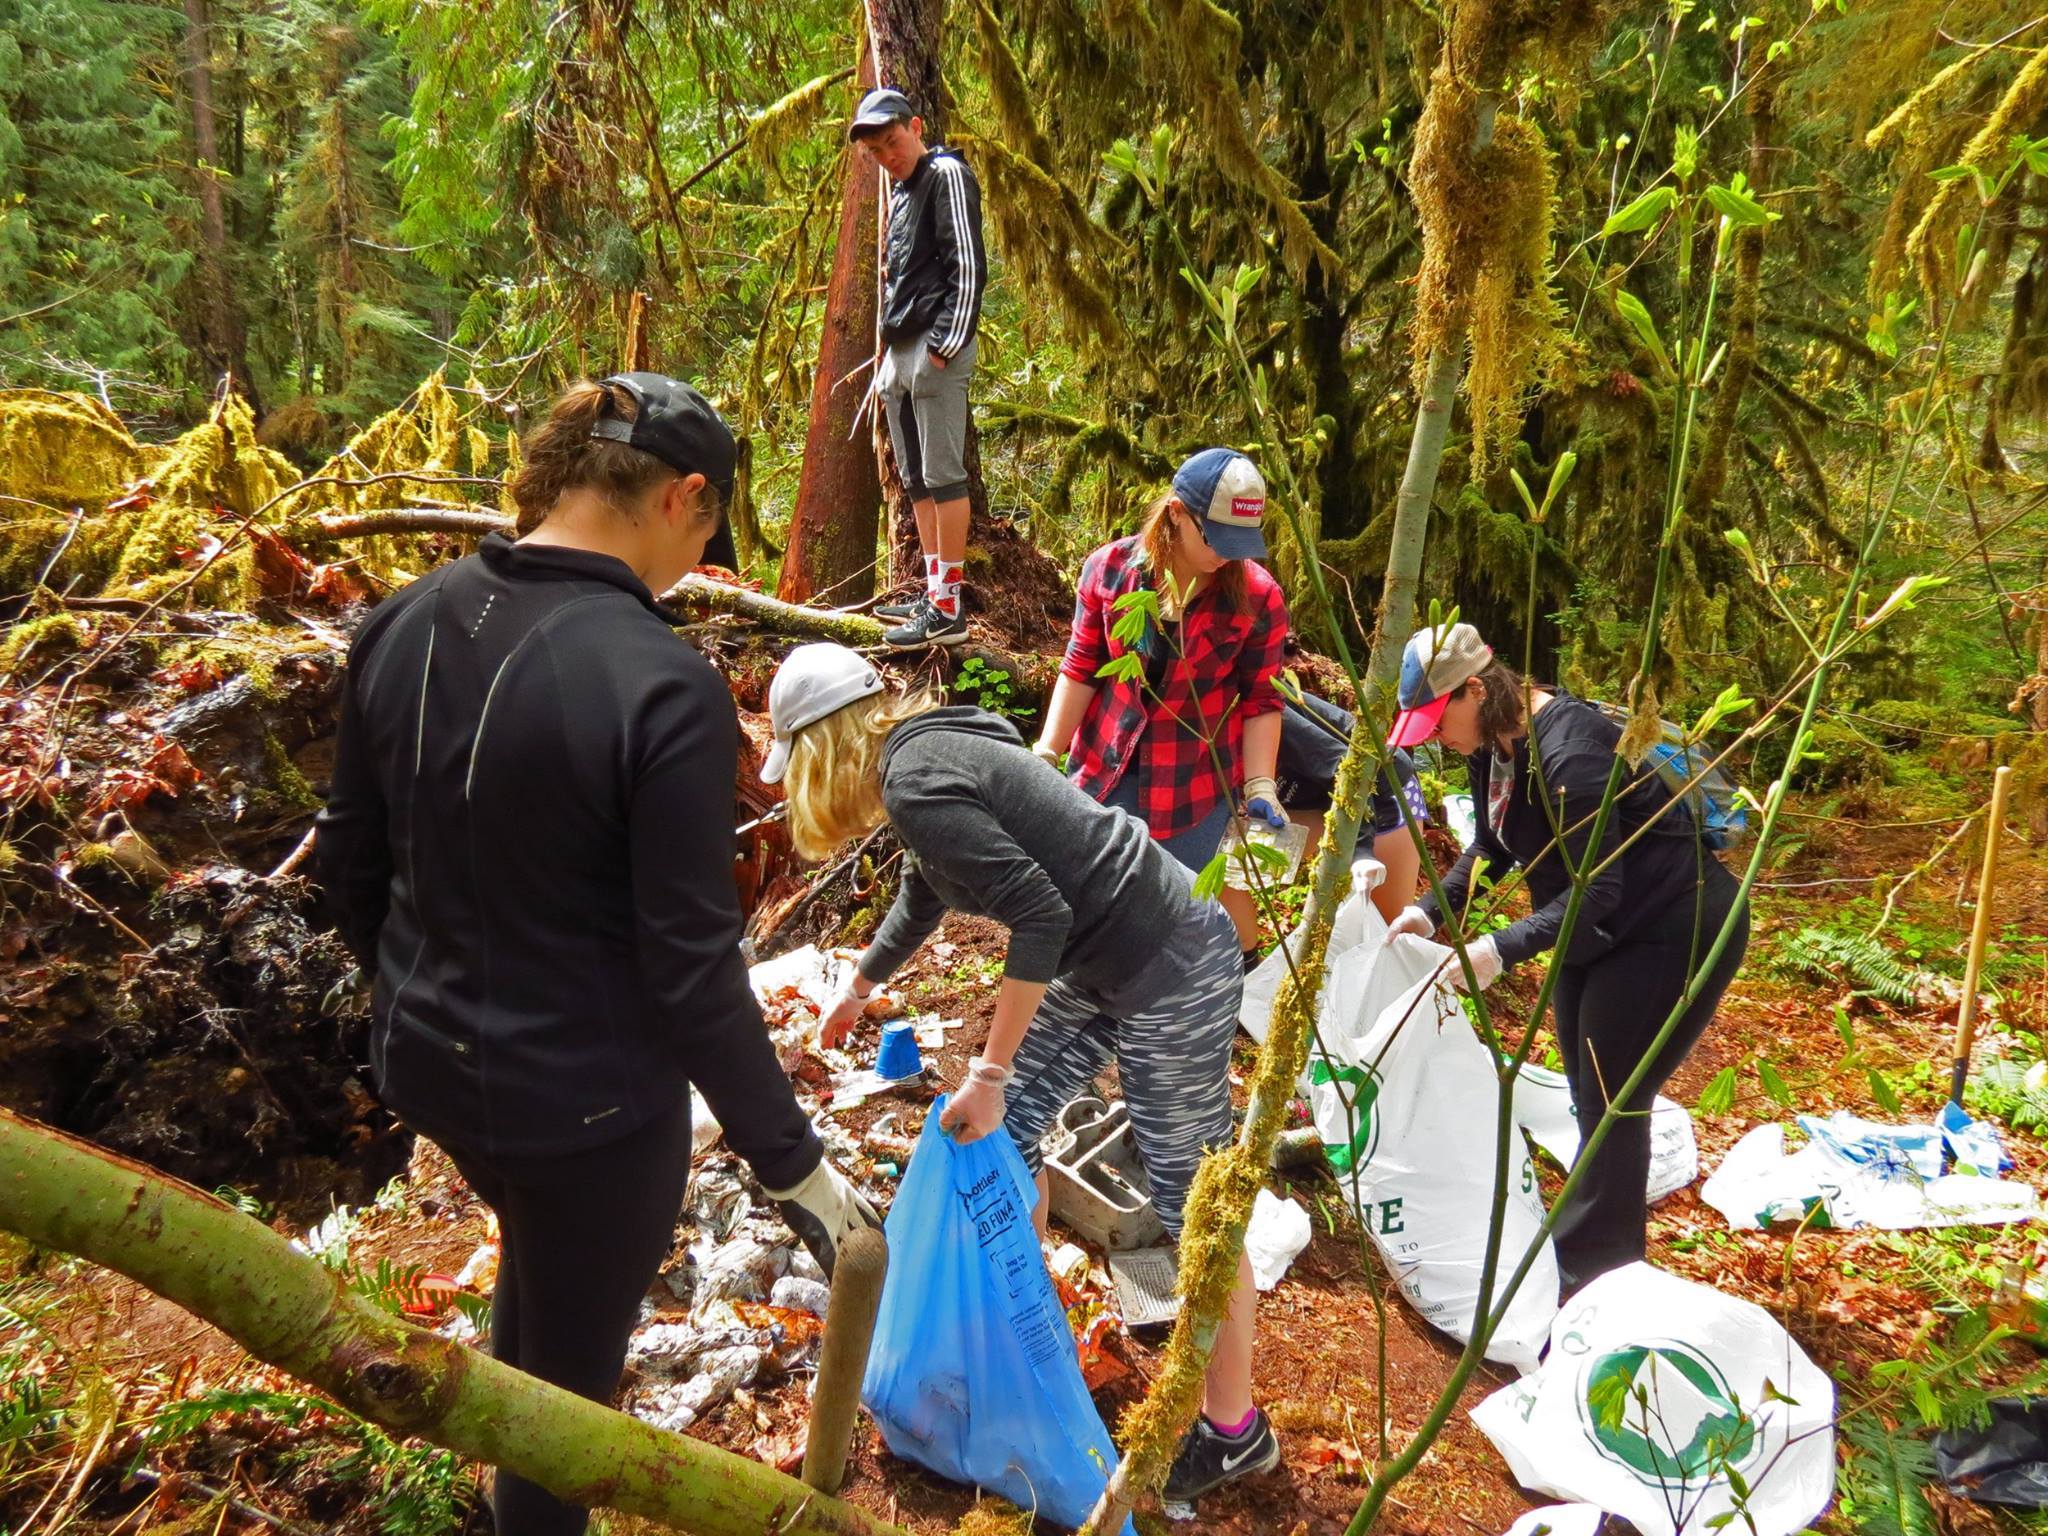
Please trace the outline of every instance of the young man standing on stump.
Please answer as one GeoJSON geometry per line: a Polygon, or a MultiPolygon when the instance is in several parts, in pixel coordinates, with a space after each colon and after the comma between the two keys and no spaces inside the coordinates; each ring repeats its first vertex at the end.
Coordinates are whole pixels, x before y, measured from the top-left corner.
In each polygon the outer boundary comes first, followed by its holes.
{"type": "Polygon", "coordinates": [[[877,616],[904,621],[884,637],[895,648],[960,644],[967,638],[961,590],[969,521],[969,486],[964,460],[969,417],[968,388],[976,357],[976,331],[986,272],[978,184],[962,159],[942,146],[926,148],[923,122],[903,93],[886,87],[866,94],[849,129],[849,139],[891,178],[886,264],[876,387],[885,408],[902,483],[912,499],[925,569],[925,592],[916,601],[877,606],[877,616]]]}

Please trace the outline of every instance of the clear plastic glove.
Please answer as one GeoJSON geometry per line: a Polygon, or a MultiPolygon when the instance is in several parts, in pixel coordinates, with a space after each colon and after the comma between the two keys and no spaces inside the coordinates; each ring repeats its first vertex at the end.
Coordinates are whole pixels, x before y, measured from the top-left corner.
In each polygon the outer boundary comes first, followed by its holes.
{"type": "Polygon", "coordinates": [[[1274,830],[1278,831],[1288,826],[1288,819],[1282,807],[1276,781],[1269,777],[1250,777],[1245,782],[1245,805],[1247,821],[1261,821],[1274,830]]]}
{"type": "MultiPolygon", "coordinates": [[[[1467,950],[1472,976],[1473,990],[1484,991],[1502,974],[1503,966],[1494,938],[1489,934],[1468,945],[1467,950]]],[[[1465,965],[1458,963],[1455,956],[1447,966],[1445,974],[1451,985],[1461,991],[1467,990],[1468,984],[1465,965]]]]}
{"type": "Polygon", "coordinates": [[[1005,1113],[1005,1088],[1012,1076],[1012,1069],[977,1057],[970,1061],[966,1077],[951,1097],[941,1119],[941,1127],[957,1142],[963,1145],[977,1140],[1000,1127],[1005,1113]]]}
{"type": "Polygon", "coordinates": [[[859,1021],[869,998],[863,998],[854,991],[858,974],[857,972],[844,983],[821,1019],[818,1030],[818,1043],[821,1048],[836,1048],[848,1038],[855,1023],[859,1021]]]}
{"type": "Polygon", "coordinates": [[[857,1229],[882,1227],[881,1220],[870,1204],[835,1167],[823,1159],[812,1173],[792,1190],[768,1190],[784,1220],[829,1277],[833,1273],[840,1244],[857,1229]]]}
{"type": "Polygon", "coordinates": [[[1399,935],[1408,934],[1427,939],[1435,934],[1436,924],[1419,905],[1411,905],[1406,908],[1389,924],[1385,942],[1389,944],[1399,935]]]}

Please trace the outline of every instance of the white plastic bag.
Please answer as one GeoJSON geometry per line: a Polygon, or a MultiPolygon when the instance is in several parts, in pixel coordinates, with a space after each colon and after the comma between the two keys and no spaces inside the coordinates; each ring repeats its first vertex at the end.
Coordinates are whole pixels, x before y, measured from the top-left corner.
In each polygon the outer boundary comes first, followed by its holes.
{"type": "Polygon", "coordinates": [[[1840,1230],[1868,1226],[1893,1230],[2028,1221],[2043,1214],[2038,1192],[2023,1182],[1965,1174],[1923,1178],[1908,1168],[1887,1171],[1835,1156],[1825,1141],[1814,1140],[1789,1155],[1785,1149],[1785,1126],[1773,1124],[1753,1128],[1729,1152],[1701,1189],[1702,1199],[1721,1213],[1733,1228],[1759,1228],[1784,1220],[1840,1230]]]}
{"type": "MultiPolygon", "coordinates": [[[[1387,945],[1386,923],[1368,898],[1386,874],[1381,863],[1362,858],[1353,864],[1353,888],[1333,918],[1329,975],[1319,1010],[1319,1033],[1330,1059],[1313,1049],[1300,1087],[1347,1199],[1355,1192],[1360,1212],[1403,1293],[1428,1322],[1462,1341],[1471,1335],[1484,1256],[1493,1183],[1493,1137],[1498,1088],[1492,1058],[1467,1021],[1453,991],[1434,981],[1449,950],[1409,935],[1387,945]]],[[[1559,1276],[1548,1240],[1488,1348],[1487,1358],[1526,1369],[1534,1366],[1556,1304],[1559,1276]]],[[[1497,1279],[1505,1281],[1536,1234],[1544,1215],[1532,1161],[1518,1134],[1510,1150],[1511,1185],[1497,1279]]],[[[1247,980],[1240,1022],[1263,1043],[1273,999],[1287,962],[1277,949],[1247,980]]]]}
{"type": "MultiPolygon", "coordinates": [[[[1429,1323],[1461,1341],[1472,1335],[1483,1268],[1494,1182],[1497,1079],[1492,1056],[1470,1027],[1456,995],[1441,978],[1448,949],[1407,934],[1388,944],[1371,934],[1334,964],[1322,1037],[1331,1059],[1311,1058],[1310,1105],[1341,1187],[1355,1197],[1365,1222],[1404,1295],[1429,1323]]],[[[1523,1369],[1534,1367],[1558,1300],[1558,1271],[1548,1238],[1487,1348],[1487,1358],[1523,1369]]],[[[1510,1181],[1495,1284],[1504,1282],[1538,1234],[1544,1214],[1531,1157],[1518,1130],[1510,1130],[1510,1181]]]]}
{"type": "Polygon", "coordinates": [[[1542,1495],[1590,1503],[1626,1519],[1646,1536],[1705,1536],[1718,1528],[1784,1536],[1802,1529],[1826,1507],[1835,1488],[1834,1385],[1769,1314],[1757,1306],[1636,1262],[1598,1278],[1561,1310],[1552,1326],[1550,1352],[1542,1368],[1487,1398],[1471,1413],[1524,1487],[1542,1495]],[[1750,1491],[1743,1500],[1726,1474],[1732,1467],[1750,1491]],[[1716,1528],[1715,1518],[1738,1508],[1744,1513],[1716,1528]]]}
{"type": "MultiPolygon", "coordinates": [[[[1542,1148],[1568,1170],[1573,1166],[1581,1143],[1568,1081],[1563,1074],[1532,1064],[1525,1064],[1518,1074],[1514,1092],[1514,1114],[1517,1121],[1542,1148]]],[[[1651,1115],[1651,1154],[1645,1199],[1652,1205],[1689,1185],[1699,1176],[1699,1156],[1693,1123],[1685,1107],[1660,1094],[1654,1100],[1651,1115]]]]}
{"type": "Polygon", "coordinates": [[[1261,1293],[1273,1289],[1309,1242],[1313,1231],[1307,1211],[1294,1200],[1279,1198],[1263,1187],[1258,1191],[1245,1236],[1245,1251],[1251,1266],[1256,1287],[1261,1293]]]}
{"type": "MultiPolygon", "coordinates": [[[[1335,913],[1327,954],[1331,964],[1366,940],[1369,917],[1373,940],[1384,937],[1385,923],[1370,900],[1370,892],[1385,880],[1385,865],[1370,858],[1357,858],[1352,865],[1352,889],[1335,913]]],[[[1272,1006],[1288,965],[1286,951],[1297,947],[1301,938],[1299,930],[1278,946],[1245,978],[1240,1009],[1240,1025],[1253,1040],[1263,1045],[1268,1028],[1272,1006]]],[[[1329,1008],[1329,990],[1326,986],[1322,1009],[1327,1016],[1329,1008]]]]}

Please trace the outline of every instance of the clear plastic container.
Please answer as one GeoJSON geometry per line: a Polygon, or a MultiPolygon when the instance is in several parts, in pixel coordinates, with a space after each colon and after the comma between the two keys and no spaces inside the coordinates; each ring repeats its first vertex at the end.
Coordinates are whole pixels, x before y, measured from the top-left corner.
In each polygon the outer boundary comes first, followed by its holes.
{"type": "Polygon", "coordinates": [[[1290,885],[1296,879],[1309,835],[1308,826],[1290,821],[1284,828],[1274,829],[1262,821],[1247,825],[1243,818],[1233,817],[1228,825],[1223,846],[1226,854],[1225,883],[1236,890],[1254,890],[1260,885],[1275,887],[1290,885]],[[1248,849],[1270,849],[1284,859],[1284,866],[1266,856],[1248,849]]]}

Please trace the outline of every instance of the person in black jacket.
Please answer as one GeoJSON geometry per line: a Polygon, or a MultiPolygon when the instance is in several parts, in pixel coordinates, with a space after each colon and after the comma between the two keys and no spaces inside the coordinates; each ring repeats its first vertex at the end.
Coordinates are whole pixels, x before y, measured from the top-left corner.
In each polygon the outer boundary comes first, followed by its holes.
{"type": "Polygon", "coordinates": [[[961,157],[942,146],[926,147],[923,120],[902,92],[884,87],[865,95],[848,130],[848,138],[889,177],[887,252],[875,389],[884,405],[899,472],[912,502],[926,569],[925,591],[913,602],[877,605],[876,616],[903,621],[884,636],[894,648],[959,644],[965,640],[962,580],[969,526],[969,481],[965,461],[969,414],[968,388],[976,359],[978,318],[986,276],[979,183],[961,157]]]}
{"type": "MultiPolygon", "coordinates": [[[[768,700],[775,741],[762,778],[786,782],[791,836],[799,852],[814,859],[887,820],[908,852],[898,896],[823,1024],[827,1044],[851,1029],[866,996],[913,954],[949,910],[990,917],[1009,928],[1004,972],[987,1038],[943,1112],[942,1126],[962,1143],[1004,1129],[1039,1180],[1034,1219],[1043,1235],[1048,1204],[1039,1142],[1061,1110],[1114,1061],[1155,1210],[1170,1235],[1179,1236],[1184,1201],[1204,1152],[1232,1137],[1229,1070],[1243,983],[1234,926],[1219,904],[1193,897],[1193,874],[1155,840],[1143,820],[1096,800],[1027,750],[1012,723],[975,708],[889,694],[872,666],[848,648],[823,643],[797,647],[779,669],[768,700]]],[[[1204,1404],[1165,1481],[1166,1497],[1183,1501],[1278,1463],[1278,1440],[1250,1393],[1256,1295],[1248,1262],[1240,1256],[1238,1281],[1205,1378],[1204,1404]]]]}
{"type": "Polygon", "coordinates": [[[1743,958],[1749,930],[1746,904],[1718,961],[1701,973],[1706,950],[1738,904],[1741,888],[1699,839],[1685,804],[1673,801],[1651,770],[1625,776],[1596,846],[1592,834],[1616,759],[1622,729],[1597,707],[1558,690],[1531,687],[1500,661],[1469,623],[1419,630],[1405,649],[1391,744],[1409,748],[1434,737],[1465,756],[1479,822],[1477,836],[1442,883],[1451,911],[1441,912],[1429,897],[1391,923],[1389,934],[1463,932],[1476,877],[1495,881],[1519,866],[1526,877],[1529,915],[1467,943],[1471,979],[1458,962],[1446,974],[1454,985],[1488,987],[1504,969],[1565,942],[1553,995],[1555,1029],[1582,1137],[1588,1137],[1698,974],[1698,989],[1588,1166],[1553,1230],[1566,1294],[1610,1270],[1643,1258],[1651,1108],[1656,1093],[1702,1035],[1743,958]],[[1591,873],[1567,941],[1562,927],[1573,894],[1567,865],[1591,873]]]}
{"type": "MultiPolygon", "coordinates": [[[[1282,726],[1275,776],[1281,803],[1291,819],[1309,827],[1310,836],[1303,855],[1304,867],[1313,859],[1332,800],[1335,780],[1355,725],[1355,717],[1336,704],[1303,691],[1292,697],[1283,690],[1282,726]]],[[[1376,772],[1368,803],[1372,831],[1371,856],[1385,868],[1385,877],[1370,893],[1374,905],[1389,923],[1415,900],[1421,857],[1402,810],[1404,804],[1417,829],[1428,824],[1428,811],[1411,757],[1397,747],[1390,752],[1390,770],[1376,772]]]]}
{"type": "MultiPolygon", "coordinates": [[[[338,929],[373,981],[372,1069],[382,1097],[409,1126],[438,1142],[499,1218],[502,1250],[490,1332],[493,1355],[538,1377],[600,1401],[615,1391],[639,1306],[672,1242],[691,1158],[690,1085],[695,1082],[738,1151],[827,1269],[844,1234],[876,1217],[830,1164],[777,1061],[741,957],[730,813],[737,771],[737,713],[721,677],[666,621],[653,598],[697,564],[730,496],[736,445],[717,413],[687,384],[639,372],[571,387],[528,440],[515,490],[522,539],[490,534],[477,552],[418,580],[374,609],[350,648],[330,794],[318,822],[315,859],[338,929]]],[[[498,1536],[574,1536],[588,1516],[522,1479],[501,1473],[492,1498],[498,1536]]]]}

